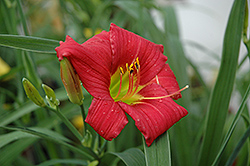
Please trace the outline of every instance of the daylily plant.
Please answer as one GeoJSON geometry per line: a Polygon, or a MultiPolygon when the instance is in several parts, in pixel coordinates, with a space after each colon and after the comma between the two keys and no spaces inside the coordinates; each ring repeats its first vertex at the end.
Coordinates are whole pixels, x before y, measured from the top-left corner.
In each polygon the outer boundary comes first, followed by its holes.
{"type": "Polygon", "coordinates": [[[71,37],[67,36],[65,42],[60,41],[60,46],[55,49],[60,62],[65,57],[71,62],[82,83],[85,88],[94,98],[90,107],[85,121],[95,129],[97,133],[107,140],[111,140],[119,135],[121,131],[128,122],[125,112],[132,117],[137,127],[145,137],[146,143],[149,147],[155,139],[166,131],[188,113],[185,109],[174,102],[173,99],[181,98],[181,91],[174,75],[168,64],[166,65],[167,57],[163,55],[163,46],[151,42],[133,33],[123,29],[112,23],[109,32],[104,31],[81,44],[76,43],[71,37]]]}

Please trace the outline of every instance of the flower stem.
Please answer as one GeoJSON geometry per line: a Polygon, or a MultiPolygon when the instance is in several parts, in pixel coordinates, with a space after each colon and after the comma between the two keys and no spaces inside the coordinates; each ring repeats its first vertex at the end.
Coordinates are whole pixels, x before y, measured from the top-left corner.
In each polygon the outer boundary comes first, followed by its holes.
{"type": "Polygon", "coordinates": [[[50,110],[56,113],[58,116],[69,129],[75,136],[81,143],[83,139],[83,138],[82,136],[72,124],[61,112],[59,108],[57,106],[56,110],[48,106],[45,107],[45,108],[50,110]]]}
{"type": "Polygon", "coordinates": [[[83,135],[84,137],[87,131],[87,125],[85,121],[86,117],[85,114],[84,106],[82,105],[84,104],[80,105],[82,117],[83,119],[84,128],[83,133],[83,135]]]}

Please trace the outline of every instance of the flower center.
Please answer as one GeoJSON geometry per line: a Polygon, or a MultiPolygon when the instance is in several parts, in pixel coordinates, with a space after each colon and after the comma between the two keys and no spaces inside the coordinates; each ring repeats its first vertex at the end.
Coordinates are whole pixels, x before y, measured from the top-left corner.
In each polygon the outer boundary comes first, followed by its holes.
{"type": "Polygon", "coordinates": [[[111,78],[110,91],[111,97],[116,101],[121,101],[125,103],[130,104],[138,100],[143,96],[140,95],[136,93],[141,90],[143,86],[141,86],[139,85],[140,81],[140,68],[139,59],[137,58],[129,65],[127,62],[125,67],[120,67],[118,69],[112,76],[111,78]]]}
{"type": "MultiPolygon", "coordinates": [[[[137,93],[138,92],[146,85],[139,85],[140,81],[140,66],[138,58],[136,58],[129,66],[127,62],[124,68],[123,67],[119,67],[116,72],[112,75],[111,79],[110,90],[110,94],[114,101],[121,101],[128,104],[133,104],[140,103],[141,100],[154,99],[160,99],[170,97],[175,95],[184,90],[188,88],[189,86],[187,85],[183,88],[171,94],[163,96],[145,97],[137,93]],[[125,67],[125,72],[124,70],[125,67]]],[[[157,82],[159,85],[158,81],[157,82]]]]}

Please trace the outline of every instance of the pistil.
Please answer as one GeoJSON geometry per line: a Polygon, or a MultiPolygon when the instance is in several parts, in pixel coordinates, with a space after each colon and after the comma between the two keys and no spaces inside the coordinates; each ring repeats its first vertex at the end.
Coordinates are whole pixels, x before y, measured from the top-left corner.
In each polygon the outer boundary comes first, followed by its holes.
{"type": "Polygon", "coordinates": [[[189,85],[186,85],[185,87],[171,94],[163,96],[151,97],[142,97],[138,100],[149,99],[160,99],[169,97],[173,96],[186,89],[189,88],[189,85]]]}

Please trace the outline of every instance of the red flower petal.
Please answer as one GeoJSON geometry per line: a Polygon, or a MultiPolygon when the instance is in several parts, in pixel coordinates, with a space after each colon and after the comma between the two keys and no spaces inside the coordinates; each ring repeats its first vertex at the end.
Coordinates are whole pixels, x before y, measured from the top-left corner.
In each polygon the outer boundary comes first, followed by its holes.
{"type": "MultiPolygon", "coordinates": [[[[174,93],[180,89],[177,81],[175,76],[173,72],[169,66],[170,65],[166,64],[165,65],[162,69],[152,81],[152,82],[156,83],[160,85],[170,94],[174,93]]],[[[179,93],[170,97],[176,100],[182,97],[180,91],[179,93]]]]}
{"type": "MultiPolygon", "coordinates": [[[[169,98],[155,99],[150,99],[152,100],[146,99],[142,100],[139,104],[130,105],[123,103],[119,103],[123,110],[127,112],[134,120],[137,127],[142,133],[146,139],[146,143],[149,147],[155,139],[166,131],[177,122],[189,113],[182,107],[175,103],[172,99],[168,97],[169,98]]],[[[159,85],[155,84],[151,84],[142,89],[139,93],[145,97],[154,97],[167,95],[167,92],[159,85]]]]}
{"type": "Polygon", "coordinates": [[[87,117],[85,121],[94,128],[95,131],[100,135],[107,140],[111,141],[114,138],[118,136],[121,131],[128,122],[127,118],[124,112],[118,104],[112,100],[102,100],[96,99],[94,98],[90,107],[88,113],[87,117]]]}
{"type": "Polygon", "coordinates": [[[125,66],[126,62],[130,65],[138,56],[140,62],[141,70],[141,76],[140,85],[144,85],[155,77],[155,76],[162,68],[167,60],[167,57],[162,54],[163,52],[163,47],[164,46],[155,44],[133,33],[118,27],[114,24],[111,24],[110,29],[110,38],[112,53],[113,54],[112,59],[112,68],[111,72],[112,74],[116,71],[119,66],[125,66]]]}
{"type": "Polygon", "coordinates": [[[65,42],[60,42],[60,46],[56,48],[58,58],[61,60],[63,56],[68,58],[74,67],[81,80],[83,85],[90,94],[95,97],[104,98],[109,95],[110,78],[111,62],[111,52],[109,38],[109,33],[104,31],[102,33],[92,38],[81,45],[76,42],[71,38],[68,35],[65,42]]]}

